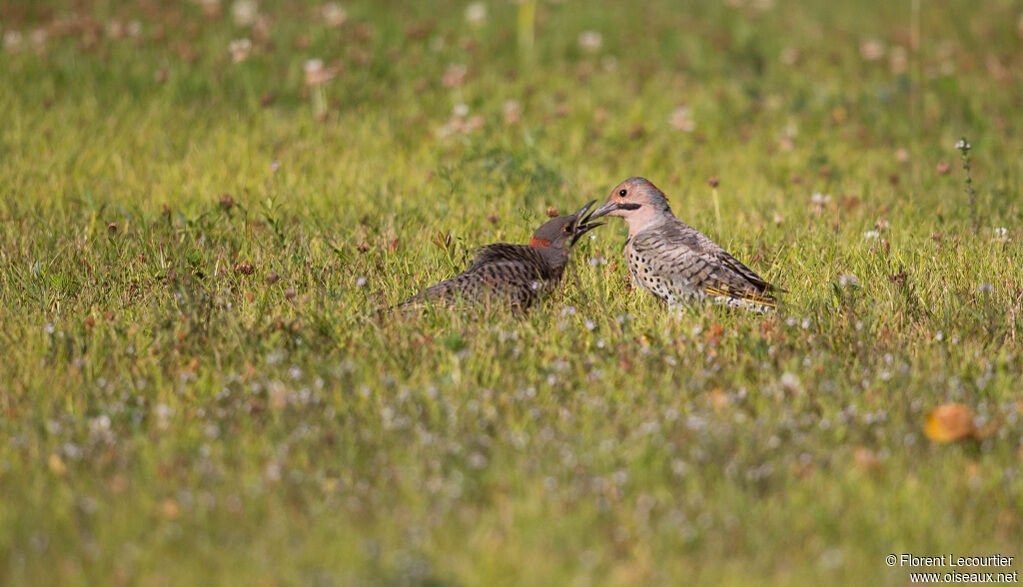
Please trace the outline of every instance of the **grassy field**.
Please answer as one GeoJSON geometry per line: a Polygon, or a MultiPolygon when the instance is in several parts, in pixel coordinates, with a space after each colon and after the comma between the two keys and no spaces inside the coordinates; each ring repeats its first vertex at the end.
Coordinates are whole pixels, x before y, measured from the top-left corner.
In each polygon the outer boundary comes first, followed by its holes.
{"type": "Polygon", "coordinates": [[[0,3],[0,578],[7,585],[351,584],[538,585],[909,583],[911,568],[886,565],[886,554],[1017,556],[1003,571],[1023,570],[1022,357],[1023,18],[1019,2],[849,2],[758,0],[625,3],[540,1],[529,27],[530,2],[349,2],[338,8],[291,2],[12,2],[0,3]],[[707,307],[672,316],[651,295],[631,289],[622,257],[625,224],[615,218],[577,246],[560,293],[524,316],[439,309],[401,314],[380,310],[465,267],[476,245],[525,241],[551,208],[570,212],[632,174],[646,176],[667,192],[676,213],[788,291],[775,315],[760,316],[707,307]],[[924,433],[928,413],[947,402],[965,405],[968,439],[937,444],[924,433]],[[972,199],[956,141],[970,141],[972,199]]]}

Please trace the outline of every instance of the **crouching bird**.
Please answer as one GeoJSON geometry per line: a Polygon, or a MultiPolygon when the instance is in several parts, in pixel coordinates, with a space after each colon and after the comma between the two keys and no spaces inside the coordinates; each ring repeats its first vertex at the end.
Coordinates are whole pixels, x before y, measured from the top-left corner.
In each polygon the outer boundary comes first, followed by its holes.
{"type": "Polygon", "coordinates": [[[504,304],[521,309],[529,308],[536,300],[557,288],[570,256],[571,247],[587,232],[604,223],[589,223],[588,210],[596,203],[594,199],[574,214],[554,218],[541,225],[534,233],[528,245],[499,243],[487,245],[478,249],[470,267],[462,273],[438,283],[417,294],[401,305],[407,306],[423,302],[448,303],[461,299],[474,304],[504,304]]]}
{"type": "Polygon", "coordinates": [[[785,291],[770,284],[702,233],[679,220],[670,209],[665,194],[644,177],[633,177],[622,182],[613,189],[606,203],[594,210],[589,218],[594,219],[607,215],[622,217],[627,222],[629,230],[624,252],[631,275],[636,284],[666,302],[672,307],[709,298],[731,307],[739,307],[761,312],[776,306],[775,291],[785,291]]]}

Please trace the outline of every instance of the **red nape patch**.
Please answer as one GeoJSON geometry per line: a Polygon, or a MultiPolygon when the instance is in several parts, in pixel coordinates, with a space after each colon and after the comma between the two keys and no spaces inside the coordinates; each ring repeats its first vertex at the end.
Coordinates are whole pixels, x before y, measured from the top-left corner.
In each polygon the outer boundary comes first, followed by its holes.
{"type": "Polygon", "coordinates": [[[551,245],[551,241],[534,237],[532,237],[529,243],[530,246],[541,247],[546,247],[551,245]]]}
{"type": "Polygon", "coordinates": [[[661,190],[651,182],[648,180],[646,180],[647,185],[653,188],[653,189],[663,193],[662,190],[661,190]]]}

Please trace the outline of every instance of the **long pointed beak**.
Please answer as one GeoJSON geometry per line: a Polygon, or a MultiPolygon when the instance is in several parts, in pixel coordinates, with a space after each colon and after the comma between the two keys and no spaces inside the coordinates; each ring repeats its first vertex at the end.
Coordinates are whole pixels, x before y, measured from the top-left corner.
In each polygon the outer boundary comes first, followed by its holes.
{"type": "Polygon", "coordinates": [[[609,201],[597,208],[589,215],[588,220],[599,218],[618,210],[633,210],[638,209],[641,205],[634,203],[625,203],[609,201]]]}
{"type": "Polygon", "coordinates": [[[615,202],[611,202],[609,201],[592,211],[592,212],[588,218],[588,220],[602,217],[618,209],[618,204],[615,202]]]}
{"type": "Polygon", "coordinates": [[[571,242],[572,246],[586,233],[593,229],[603,225],[605,223],[591,223],[592,213],[587,215],[587,211],[596,203],[596,200],[591,200],[578,211],[574,216],[577,218],[575,230],[571,242]]]}

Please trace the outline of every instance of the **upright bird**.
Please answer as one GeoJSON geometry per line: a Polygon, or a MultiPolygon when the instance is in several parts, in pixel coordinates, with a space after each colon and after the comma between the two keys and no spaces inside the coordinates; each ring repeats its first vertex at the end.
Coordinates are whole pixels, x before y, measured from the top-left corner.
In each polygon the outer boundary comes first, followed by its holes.
{"type": "Polygon", "coordinates": [[[495,302],[525,309],[542,296],[554,290],[559,283],[570,256],[570,250],[580,237],[603,223],[590,223],[586,212],[595,204],[593,199],[575,214],[553,218],[542,225],[535,231],[528,245],[497,243],[479,248],[470,267],[462,273],[433,285],[405,302],[403,306],[429,301],[449,303],[462,298],[471,303],[484,303],[495,302]]]}
{"type": "Polygon", "coordinates": [[[613,189],[606,203],[594,210],[589,218],[594,219],[607,215],[622,217],[628,222],[629,231],[624,250],[630,272],[636,284],[665,301],[671,306],[710,298],[730,306],[763,311],[776,305],[774,291],[778,290],[699,231],[682,222],[672,213],[664,193],[645,178],[633,177],[622,182],[613,189]]]}

